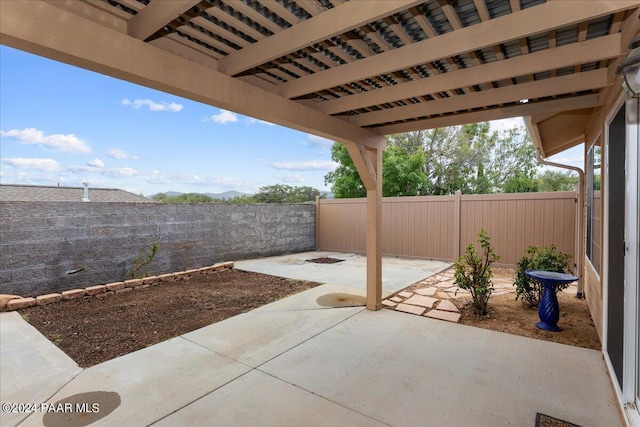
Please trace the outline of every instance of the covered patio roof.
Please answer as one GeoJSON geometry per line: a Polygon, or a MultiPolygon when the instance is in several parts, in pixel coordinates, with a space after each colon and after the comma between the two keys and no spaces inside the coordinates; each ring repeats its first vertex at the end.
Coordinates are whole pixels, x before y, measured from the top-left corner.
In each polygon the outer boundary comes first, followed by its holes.
{"type": "MultiPolygon", "coordinates": [[[[525,115],[535,143],[545,157],[584,141],[589,128],[595,125],[610,92],[617,91],[615,68],[628,52],[628,44],[640,31],[640,0],[394,0],[376,1],[354,0],[35,0],[0,2],[0,40],[2,44],[211,105],[345,143],[368,191],[368,251],[372,261],[380,259],[381,155],[388,134],[525,115]]],[[[370,262],[371,291],[379,297],[380,262],[370,262]]]]}

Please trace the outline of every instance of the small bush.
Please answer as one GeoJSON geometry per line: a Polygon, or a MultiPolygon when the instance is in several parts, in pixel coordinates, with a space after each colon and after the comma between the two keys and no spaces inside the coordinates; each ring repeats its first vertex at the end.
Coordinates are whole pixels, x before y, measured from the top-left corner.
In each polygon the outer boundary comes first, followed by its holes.
{"type": "Polygon", "coordinates": [[[470,291],[472,298],[472,306],[475,314],[479,316],[484,316],[488,314],[488,302],[493,289],[491,264],[500,258],[490,246],[490,238],[482,228],[478,234],[478,242],[481,248],[481,254],[478,254],[473,244],[468,245],[463,256],[454,264],[455,274],[455,283],[459,288],[470,291]]]}
{"type": "MultiPolygon", "coordinates": [[[[514,285],[516,288],[516,300],[521,299],[523,304],[530,308],[534,308],[538,307],[543,291],[543,285],[525,274],[526,270],[538,270],[562,273],[570,273],[569,261],[572,255],[558,251],[554,244],[546,247],[529,246],[521,258],[517,263],[517,271],[514,285]]],[[[556,291],[566,289],[569,285],[556,286],[556,291]]]]}

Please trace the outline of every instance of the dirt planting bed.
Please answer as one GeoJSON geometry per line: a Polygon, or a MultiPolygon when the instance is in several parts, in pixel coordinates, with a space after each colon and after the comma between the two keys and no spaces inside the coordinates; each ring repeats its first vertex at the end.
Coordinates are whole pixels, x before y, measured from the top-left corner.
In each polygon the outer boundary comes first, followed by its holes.
{"type": "Polygon", "coordinates": [[[160,282],[151,286],[140,286],[124,292],[110,292],[26,308],[18,311],[22,316],[81,366],[88,367],[132,352],[242,313],[318,285],[318,283],[295,280],[231,269],[160,282]]]}

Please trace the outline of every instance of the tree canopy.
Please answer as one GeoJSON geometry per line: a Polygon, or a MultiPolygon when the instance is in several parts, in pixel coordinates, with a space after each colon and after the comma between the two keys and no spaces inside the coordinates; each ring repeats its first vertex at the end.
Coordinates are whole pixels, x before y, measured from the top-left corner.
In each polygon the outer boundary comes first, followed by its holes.
{"type": "MultiPolygon", "coordinates": [[[[383,155],[383,196],[403,196],[451,194],[458,190],[468,194],[476,194],[511,191],[536,191],[535,173],[539,167],[535,159],[535,150],[525,130],[518,128],[502,132],[491,131],[488,122],[391,135],[387,139],[387,149],[383,155]]],[[[340,165],[325,176],[325,184],[330,185],[336,198],[363,197],[366,192],[355,167],[345,147],[341,144],[334,144],[332,148],[332,159],[340,165]]]]}
{"type": "Polygon", "coordinates": [[[257,194],[246,196],[238,196],[227,200],[223,199],[216,199],[204,194],[194,193],[188,193],[171,196],[164,193],[155,194],[152,198],[154,201],[162,203],[264,203],[299,203],[315,201],[316,197],[324,197],[320,191],[314,188],[307,186],[300,186],[296,187],[287,185],[276,184],[261,187],[257,194]]]}

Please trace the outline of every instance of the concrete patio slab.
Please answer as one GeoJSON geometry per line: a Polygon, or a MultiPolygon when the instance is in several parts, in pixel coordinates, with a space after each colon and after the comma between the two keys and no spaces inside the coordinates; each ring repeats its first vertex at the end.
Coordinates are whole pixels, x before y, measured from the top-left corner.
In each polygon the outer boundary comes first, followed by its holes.
{"type": "Polygon", "coordinates": [[[310,310],[284,311],[252,311],[194,331],[182,336],[186,339],[203,347],[252,367],[256,367],[331,328],[363,310],[363,307],[348,307],[350,308],[328,309],[321,308],[310,310]]]}
{"type": "MultiPolygon", "coordinates": [[[[39,403],[45,401],[83,370],[69,357],[39,332],[25,321],[17,312],[2,312],[0,318],[0,400],[3,404],[10,403],[39,403]]],[[[0,414],[0,425],[5,426],[16,425],[23,419],[29,414],[23,413],[6,412],[3,410],[0,414]]]]}
{"type": "Polygon", "coordinates": [[[327,399],[387,424],[397,426],[433,425],[438,426],[534,426],[537,411],[586,427],[621,426],[617,406],[600,352],[403,314],[389,310],[377,312],[364,311],[262,366],[260,370],[327,399]]]}
{"type": "Polygon", "coordinates": [[[252,371],[224,387],[215,391],[154,425],[171,427],[178,426],[276,426],[280,427],[325,426],[375,427],[384,425],[371,418],[348,409],[273,377],[257,371],[252,371]]]}
{"type": "MultiPolygon", "coordinates": [[[[181,337],[178,337],[86,369],[72,381],[47,401],[53,403],[74,395],[99,391],[117,393],[121,402],[111,413],[94,425],[126,426],[133,425],[148,425],[185,406],[249,371],[249,367],[203,348],[181,337]]],[[[23,422],[20,426],[42,426],[45,414],[35,412],[23,422]]]]}
{"type": "MultiPolygon", "coordinates": [[[[320,251],[313,251],[273,257],[239,261],[235,262],[235,269],[261,273],[284,277],[365,289],[366,285],[366,256],[348,253],[320,251]],[[310,259],[328,257],[344,260],[342,262],[331,264],[319,264],[305,261],[310,259]]],[[[447,268],[452,264],[444,262],[390,257],[383,257],[382,266],[382,287],[385,292],[394,293],[410,285],[447,268]]]]}

